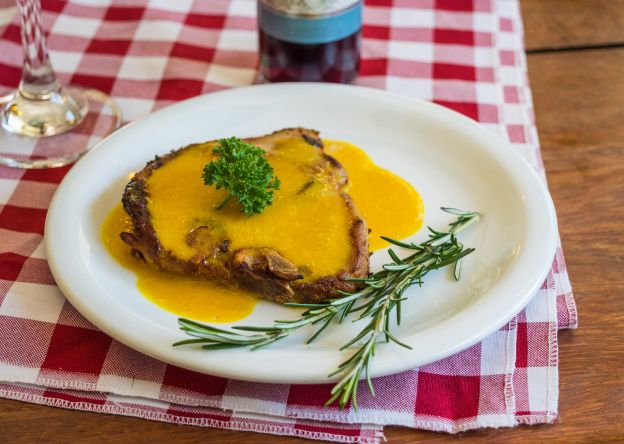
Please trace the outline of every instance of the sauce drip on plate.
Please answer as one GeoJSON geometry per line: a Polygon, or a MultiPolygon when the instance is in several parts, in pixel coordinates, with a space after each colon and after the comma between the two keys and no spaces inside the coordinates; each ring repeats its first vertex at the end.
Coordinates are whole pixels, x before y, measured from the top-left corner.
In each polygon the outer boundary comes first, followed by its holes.
{"type": "Polygon", "coordinates": [[[137,259],[131,255],[129,247],[120,239],[119,234],[123,231],[131,231],[132,224],[130,218],[124,211],[121,204],[117,204],[107,217],[101,229],[101,238],[110,254],[123,266],[136,274],[137,278],[136,284],[139,291],[149,300],[158,306],[179,316],[207,322],[223,323],[236,321],[244,318],[251,313],[257,300],[252,294],[239,290],[217,285],[208,281],[183,277],[159,270],[154,266],[137,259]]]}
{"type": "Polygon", "coordinates": [[[372,160],[363,150],[348,142],[324,140],[325,151],[340,162],[348,173],[349,181],[346,191],[352,198],[366,221],[370,230],[369,239],[369,251],[375,251],[388,246],[388,242],[379,237],[384,236],[399,240],[410,236],[419,230],[422,226],[424,218],[424,204],[420,195],[407,181],[391,172],[374,164],[372,160]]]}
{"type": "MultiPolygon", "coordinates": [[[[244,318],[252,312],[256,299],[251,293],[218,285],[208,281],[179,276],[162,271],[133,257],[130,253],[130,249],[118,236],[123,231],[131,231],[131,220],[118,204],[107,217],[101,229],[101,238],[110,254],[123,266],[137,275],[137,289],[149,300],[160,307],[177,315],[201,321],[217,323],[233,322],[244,318]]],[[[422,199],[415,189],[405,180],[390,172],[375,165],[367,154],[354,145],[344,142],[325,140],[326,152],[342,163],[349,176],[349,185],[345,191],[349,193],[371,229],[369,236],[369,248],[371,252],[385,247],[389,244],[378,236],[384,235],[393,238],[400,239],[410,236],[421,228],[424,216],[424,207],[422,199]]],[[[183,186],[188,183],[188,177],[199,176],[205,162],[199,165],[199,174],[196,170],[198,166],[188,162],[188,173],[177,171],[174,177],[178,177],[183,186]]],[[[282,190],[290,189],[284,178],[279,175],[280,165],[273,165],[282,182],[282,190]]],[[[297,151],[302,148],[299,141],[293,140],[293,150],[297,151]]],[[[205,187],[200,182],[198,187],[205,187]]]]}

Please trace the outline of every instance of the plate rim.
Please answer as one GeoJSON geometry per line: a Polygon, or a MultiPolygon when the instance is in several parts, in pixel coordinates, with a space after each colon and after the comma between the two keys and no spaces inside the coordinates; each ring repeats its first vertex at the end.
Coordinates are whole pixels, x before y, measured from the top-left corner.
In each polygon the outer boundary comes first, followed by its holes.
{"type": "MultiPolygon", "coordinates": [[[[507,162],[517,162],[517,167],[530,177],[531,185],[538,191],[546,212],[544,220],[547,224],[547,237],[543,241],[545,251],[540,258],[544,265],[542,274],[537,273],[522,290],[523,296],[517,299],[515,304],[509,307],[497,322],[493,322],[478,334],[474,334],[452,347],[446,347],[422,362],[406,359],[403,365],[397,365],[387,368],[375,366],[372,372],[374,377],[397,373],[439,360],[466,349],[502,327],[525,306],[540,287],[548,273],[556,252],[558,234],[555,207],[545,183],[531,165],[504,140],[482,126],[477,122],[459,113],[431,102],[377,89],[359,86],[307,83],[280,83],[248,86],[201,95],[173,104],[134,121],[102,140],[71,168],[58,187],[50,204],[46,219],[44,234],[44,243],[46,254],[50,268],[59,288],[71,304],[89,321],[105,333],[122,343],[144,354],[174,365],[207,374],[250,381],[277,383],[316,383],[329,382],[337,378],[327,378],[326,374],[309,377],[297,377],[297,375],[269,374],[254,375],[246,371],[217,368],[206,369],[203,365],[199,365],[200,360],[189,362],[184,358],[188,353],[182,353],[177,357],[140,342],[134,338],[124,337],[116,330],[111,321],[103,319],[89,307],[81,297],[73,292],[71,284],[65,281],[57,255],[61,250],[55,244],[56,240],[51,234],[59,222],[59,207],[75,176],[79,174],[81,165],[104,149],[109,140],[138,125],[162,115],[173,112],[192,103],[208,100],[216,95],[241,94],[250,90],[299,88],[346,91],[371,96],[373,100],[378,99],[398,100],[416,108],[421,108],[461,122],[483,138],[493,140],[504,146],[500,150],[506,149],[507,162]]],[[[440,322],[444,324],[452,321],[455,316],[440,322]]],[[[173,348],[167,343],[162,349],[167,350],[173,348]]],[[[497,159],[503,158],[498,154],[497,159]]]]}

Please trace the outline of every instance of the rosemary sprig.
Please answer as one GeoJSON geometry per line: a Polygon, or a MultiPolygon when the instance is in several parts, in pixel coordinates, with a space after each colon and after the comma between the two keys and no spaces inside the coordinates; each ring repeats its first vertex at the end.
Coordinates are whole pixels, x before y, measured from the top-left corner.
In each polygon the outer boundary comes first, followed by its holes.
{"type": "Polygon", "coordinates": [[[335,317],[340,323],[349,315],[354,315],[354,322],[368,317],[369,321],[355,337],[341,347],[341,351],[360,342],[356,351],[329,376],[339,375],[340,379],[332,389],[327,405],[337,402],[342,409],[350,399],[357,410],[357,388],[359,379],[364,371],[370,393],[374,396],[374,390],[370,376],[370,370],[377,343],[381,338],[407,348],[412,348],[397,339],[390,331],[390,317],[395,310],[397,325],[401,320],[401,302],[406,299],[403,295],[406,289],[415,284],[422,286],[424,276],[431,271],[454,264],[454,277],[459,280],[461,259],[474,251],[474,248],[464,248],[455,235],[479,219],[479,213],[443,207],[442,210],[457,217],[446,231],[437,231],[428,226],[429,238],[422,243],[404,242],[382,237],[392,244],[415,252],[402,259],[390,248],[388,252],[393,262],[384,265],[381,270],[366,278],[350,279],[362,283],[362,289],[354,293],[340,292],[342,297],[318,304],[308,304],[290,303],[285,305],[307,309],[295,320],[279,320],[269,327],[243,326],[232,327],[236,330],[255,333],[250,335],[221,329],[183,318],[179,319],[180,329],[195,338],[177,342],[173,345],[201,344],[202,348],[208,350],[243,347],[248,347],[255,350],[285,338],[292,332],[306,325],[321,325],[306,343],[312,342],[325,330],[335,317]]]}

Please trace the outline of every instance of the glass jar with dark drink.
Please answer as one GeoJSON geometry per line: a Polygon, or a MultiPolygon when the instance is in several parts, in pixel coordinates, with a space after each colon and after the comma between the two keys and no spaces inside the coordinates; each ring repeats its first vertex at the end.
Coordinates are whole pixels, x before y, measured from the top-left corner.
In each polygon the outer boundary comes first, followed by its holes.
{"type": "Polygon", "coordinates": [[[360,49],[363,0],[258,0],[258,25],[259,31],[260,73],[264,80],[271,82],[290,81],[315,81],[345,83],[351,82],[357,75],[360,62],[360,49]]]}

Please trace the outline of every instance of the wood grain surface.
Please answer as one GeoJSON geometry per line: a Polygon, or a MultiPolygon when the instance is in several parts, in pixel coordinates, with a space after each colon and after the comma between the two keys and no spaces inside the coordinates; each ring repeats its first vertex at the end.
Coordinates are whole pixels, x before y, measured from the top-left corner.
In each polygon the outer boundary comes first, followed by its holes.
{"type": "MultiPolygon", "coordinates": [[[[560,332],[560,420],[555,424],[470,432],[454,436],[394,427],[385,428],[388,441],[393,444],[432,442],[490,442],[523,443],[530,441],[573,443],[624,441],[624,333],[624,179],[624,41],[621,37],[624,23],[624,0],[522,0],[528,47],[533,48],[567,47],[567,51],[530,54],[528,58],[538,126],[550,189],[556,204],[566,260],[579,310],[580,329],[560,332]],[[593,45],[613,43],[610,49],[570,50],[571,46],[593,45]]],[[[274,443],[281,444],[310,442],[302,439],[174,425],[132,418],[65,410],[0,399],[0,441],[16,443],[47,442],[95,442],[122,443],[163,442],[274,443]]]]}
{"type": "Polygon", "coordinates": [[[567,49],[579,47],[610,46],[624,44],[624,0],[521,0],[522,9],[526,33],[525,38],[527,51],[555,49],[567,49]]]}

